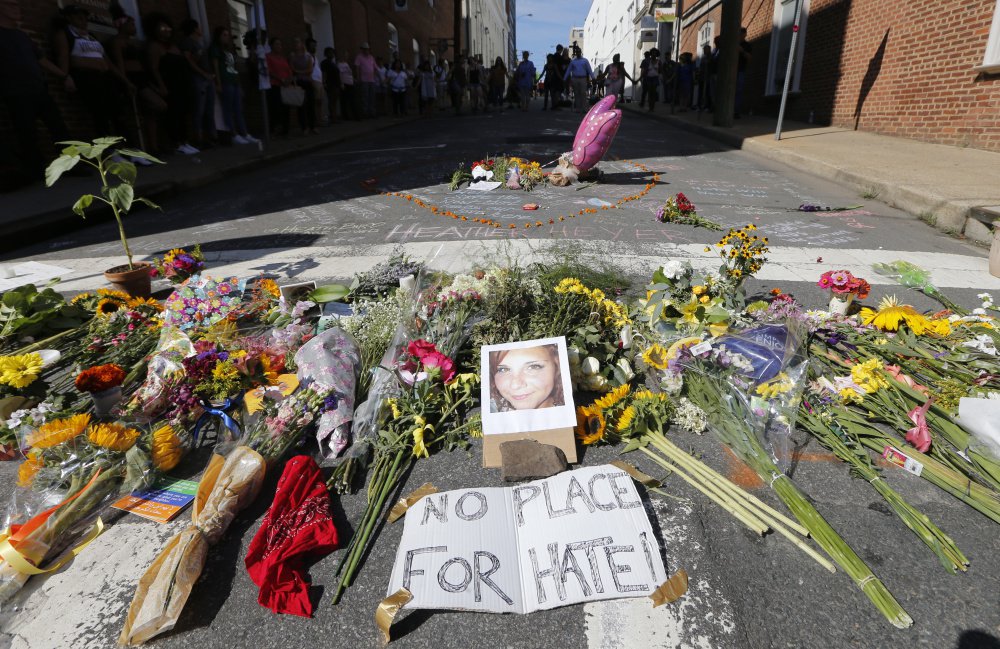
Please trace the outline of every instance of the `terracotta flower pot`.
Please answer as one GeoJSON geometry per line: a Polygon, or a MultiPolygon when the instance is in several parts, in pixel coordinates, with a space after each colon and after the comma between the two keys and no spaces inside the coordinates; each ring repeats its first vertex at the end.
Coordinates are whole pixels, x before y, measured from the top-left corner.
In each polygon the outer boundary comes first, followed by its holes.
{"type": "Polygon", "coordinates": [[[150,263],[133,263],[134,268],[130,271],[127,264],[111,268],[104,272],[105,279],[117,289],[125,292],[134,297],[149,297],[151,293],[150,263]]]}

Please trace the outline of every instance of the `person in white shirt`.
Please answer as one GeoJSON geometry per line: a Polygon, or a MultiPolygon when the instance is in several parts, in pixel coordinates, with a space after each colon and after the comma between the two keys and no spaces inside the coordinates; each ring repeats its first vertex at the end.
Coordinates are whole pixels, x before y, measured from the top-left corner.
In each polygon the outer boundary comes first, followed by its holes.
{"type": "Polygon", "coordinates": [[[313,38],[308,38],[305,42],[306,50],[311,56],[313,61],[312,80],[314,91],[317,121],[320,126],[327,126],[330,122],[330,109],[326,91],[323,82],[323,74],[320,65],[321,62],[317,56],[317,43],[313,38]]]}
{"type": "Polygon", "coordinates": [[[360,120],[361,111],[360,104],[360,96],[357,91],[357,88],[351,67],[348,62],[346,51],[343,56],[338,59],[337,65],[340,75],[341,91],[340,96],[342,117],[346,120],[350,119],[356,121],[360,120]]]}
{"type": "Polygon", "coordinates": [[[399,59],[394,60],[391,68],[386,74],[386,79],[391,96],[392,112],[394,117],[401,117],[406,115],[406,95],[409,84],[409,78],[399,59]]]}
{"type": "Polygon", "coordinates": [[[588,60],[582,56],[582,52],[579,48],[575,48],[574,53],[574,57],[567,68],[566,72],[564,76],[564,81],[569,80],[573,89],[574,97],[574,112],[585,112],[588,95],[589,82],[594,79],[594,74],[591,66],[588,60]]]}

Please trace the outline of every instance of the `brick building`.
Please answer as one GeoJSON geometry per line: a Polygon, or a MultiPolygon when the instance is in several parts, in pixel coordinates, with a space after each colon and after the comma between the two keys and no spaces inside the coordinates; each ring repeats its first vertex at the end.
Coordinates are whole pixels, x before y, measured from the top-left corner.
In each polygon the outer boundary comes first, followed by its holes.
{"type": "MultiPolygon", "coordinates": [[[[931,4],[900,0],[803,0],[797,60],[791,80],[787,114],[789,119],[827,124],[938,143],[1000,151],[1000,0],[974,0],[931,4]]],[[[756,113],[777,114],[790,46],[795,0],[743,0],[743,15],[754,54],[745,80],[746,106],[756,113]]],[[[711,43],[721,23],[721,0],[690,0],[682,4],[680,52],[700,53],[702,43],[711,43]]]]}
{"type": "MultiPolygon", "coordinates": [[[[216,26],[228,26],[239,43],[243,34],[259,26],[265,28],[269,36],[315,38],[320,54],[326,46],[333,46],[340,55],[348,54],[352,61],[362,41],[370,42],[373,54],[389,60],[395,50],[409,66],[421,59],[455,55],[442,40],[454,35],[452,0],[116,0],[126,13],[135,18],[142,39],[142,17],[154,11],[166,14],[175,26],[190,16],[200,23],[207,39],[216,26]]],[[[68,0],[0,0],[3,9],[16,17],[17,26],[29,34],[50,58],[54,57],[50,41],[52,21],[68,0]]],[[[92,135],[92,123],[76,97],[67,94],[58,79],[50,77],[48,90],[57,103],[72,136],[86,139],[92,135]]],[[[84,6],[91,14],[90,29],[101,41],[114,35],[109,8],[113,0],[74,0],[74,4],[84,6]]],[[[255,77],[246,72],[246,109],[251,131],[261,132],[261,117],[255,77]]],[[[0,166],[12,164],[13,138],[8,114],[0,103],[0,166]]],[[[247,51],[241,46],[240,53],[245,59],[247,51]]],[[[42,130],[39,141],[48,141],[42,130]]],[[[48,150],[47,157],[54,155],[54,150],[48,150]]],[[[127,105],[124,112],[132,113],[127,105]]]]}

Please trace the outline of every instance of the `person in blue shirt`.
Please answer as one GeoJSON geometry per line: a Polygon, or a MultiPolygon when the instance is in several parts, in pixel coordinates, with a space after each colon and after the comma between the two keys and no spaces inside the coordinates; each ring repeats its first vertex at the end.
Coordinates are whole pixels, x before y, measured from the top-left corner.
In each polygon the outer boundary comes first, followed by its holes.
{"type": "Polygon", "coordinates": [[[569,80],[573,89],[574,97],[574,112],[585,112],[588,95],[588,89],[590,81],[594,79],[594,74],[591,66],[588,60],[582,56],[582,52],[579,47],[574,49],[574,57],[568,67],[564,76],[564,81],[569,80]]]}
{"type": "Polygon", "coordinates": [[[520,107],[522,111],[527,111],[530,98],[536,75],[536,70],[533,62],[528,59],[530,54],[527,50],[522,53],[522,59],[515,71],[514,75],[519,97],[520,107]]]}

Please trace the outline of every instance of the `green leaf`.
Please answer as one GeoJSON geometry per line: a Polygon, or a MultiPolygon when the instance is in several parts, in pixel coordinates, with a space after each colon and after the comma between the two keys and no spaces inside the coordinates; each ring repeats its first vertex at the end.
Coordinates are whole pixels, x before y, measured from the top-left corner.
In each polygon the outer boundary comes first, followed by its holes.
{"type": "Polygon", "coordinates": [[[81,154],[84,158],[93,159],[97,159],[101,157],[105,150],[112,146],[109,144],[98,144],[96,143],[88,148],[90,150],[85,150],[81,147],[81,154]]]}
{"type": "Polygon", "coordinates": [[[135,202],[140,202],[154,209],[162,209],[159,205],[146,198],[141,197],[137,197],[132,200],[135,202]]]}
{"type": "Polygon", "coordinates": [[[144,159],[159,164],[165,164],[163,161],[143,151],[135,149],[123,148],[118,151],[122,155],[144,159]]]}
{"type": "Polygon", "coordinates": [[[102,137],[96,138],[93,142],[98,145],[105,145],[107,146],[119,143],[124,141],[124,138],[120,136],[108,136],[106,137],[102,137]]]}
{"type": "Polygon", "coordinates": [[[309,299],[318,304],[322,304],[330,302],[339,301],[343,299],[349,294],[350,290],[348,287],[340,284],[333,284],[319,287],[309,293],[309,299]]]}
{"type": "Polygon", "coordinates": [[[133,201],[134,191],[131,185],[123,184],[110,188],[108,192],[108,198],[123,214],[128,212],[133,201]]]}
{"type": "Polygon", "coordinates": [[[79,156],[67,156],[63,155],[56,159],[49,165],[45,171],[46,186],[50,187],[60,178],[62,174],[73,168],[80,160],[79,156]]]}
{"type": "Polygon", "coordinates": [[[73,212],[85,218],[85,210],[93,203],[93,195],[89,194],[85,194],[78,199],[72,208],[73,212]]]}
{"type": "Polygon", "coordinates": [[[116,176],[124,182],[130,185],[133,185],[136,179],[136,166],[132,163],[124,160],[119,162],[114,162],[109,165],[107,169],[108,172],[116,176]]]}

